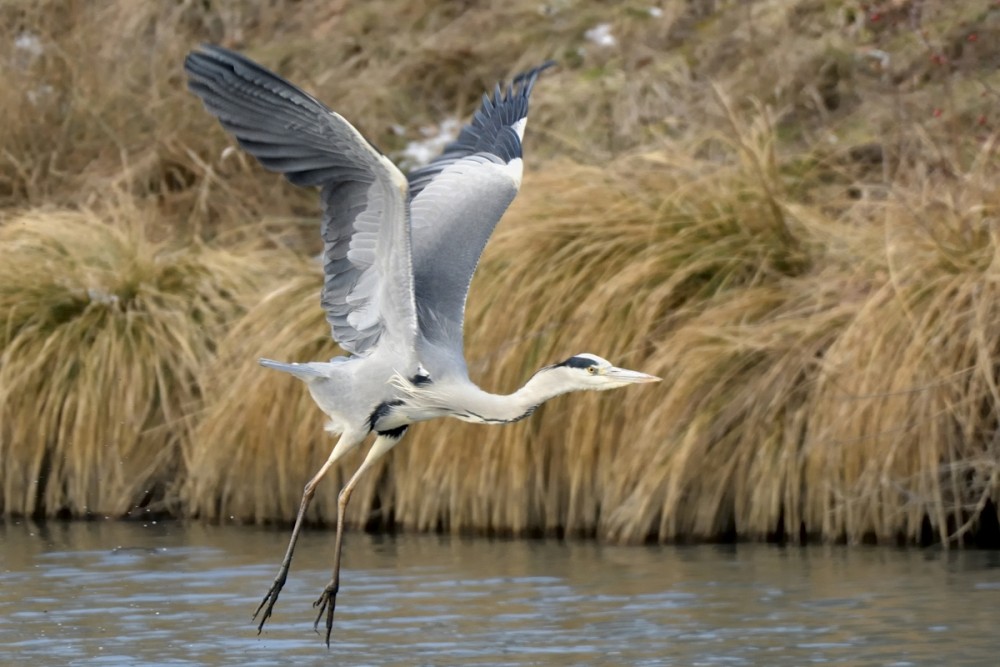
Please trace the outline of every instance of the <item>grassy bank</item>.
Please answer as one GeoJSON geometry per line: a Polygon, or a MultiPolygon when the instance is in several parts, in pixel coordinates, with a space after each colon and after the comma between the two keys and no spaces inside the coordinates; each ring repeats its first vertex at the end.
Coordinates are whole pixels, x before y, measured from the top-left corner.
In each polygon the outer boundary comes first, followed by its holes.
{"type": "MultiPolygon", "coordinates": [[[[0,136],[0,500],[4,514],[119,516],[152,510],[213,520],[288,521],[296,511],[302,486],[325,459],[333,442],[302,385],[257,367],[255,358],[322,359],[336,353],[319,306],[315,195],[285,185],[236,152],[184,87],[179,64],[192,44],[212,40],[240,48],[313,90],[396,156],[443,118],[468,115],[483,88],[523,67],[554,56],[563,65],[538,83],[528,134],[528,169],[522,190],[487,250],[469,298],[467,354],[473,379],[492,391],[512,391],[539,366],[585,350],[664,377],[662,386],[556,399],[527,421],[501,428],[448,422],[422,425],[357,488],[348,518],[357,525],[523,534],[582,534],[620,541],[736,538],[958,543],[993,540],[1000,481],[998,413],[1000,161],[996,149],[1000,102],[1000,7],[986,0],[949,12],[893,0],[866,10],[854,2],[698,2],[665,6],[511,2],[501,10],[428,2],[389,12],[389,3],[185,3],[138,7],[107,1],[3,6],[8,65],[0,69],[5,117],[0,136]],[[587,34],[603,23],[614,44],[587,34]]],[[[312,520],[333,521],[337,487],[361,461],[358,454],[337,467],[312,506],[312,520]]]]}

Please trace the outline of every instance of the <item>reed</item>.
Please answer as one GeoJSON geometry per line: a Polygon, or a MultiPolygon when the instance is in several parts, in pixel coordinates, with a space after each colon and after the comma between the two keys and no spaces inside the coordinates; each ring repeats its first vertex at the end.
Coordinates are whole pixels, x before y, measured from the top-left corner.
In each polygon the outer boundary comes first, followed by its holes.
{"type": "Polygon", "coordinates": [[[199,373],[227,322],[241,306],[240,296],[257,282],[249,247],[240,255],[196,245],[175,246],[148,238],[142,222],[150,213],[130,205],[128,198],[122,204],[99,211],[36,211],[14,216],[0,224],[0,377],[0,512],[19,515],[122,516],[142,508],[177,510],[173,487],[184,473],[182,446],[201,395],[199,373]]]}
{"type": "MultiPolygon", "coordinates": [[[[552,56],[560,62],[534,95],[523,190],[487,250],[469,298],[467,355],[473,378],[491,391],[511,391],[542,365],[586,350],[665,377],[663,385],[556,399],[527,421],[503,428],[448,422],[421,425],[358,487],[348,517],[352,524],[512,534],[583,534],[624,542],[733,538],[961,543],[994,517],[999,488],[995,359],[998,352],[996,99],[999,38],[987,0],[874,19],[857,3],[666,3],[659,14],[631,4],[514,1],[503,4],[274,2],[70,3],[0,4],[0,87],[0,218],[0,500],[4,514],[126,515],[144,507],[216,521],[281,522],[293,517],[303,485],[334,445],[303,385],[255,365],[257,356],[303,361],[337,355],[319,305],[315,195],[266,174],[237,150],[185,90],[180,64],[192,46],[206,40],[242,49],[330,103],[393,156],[444,117],[466,117],[492,82],[552,56]],[[616,45],[600,45],[586,31],[606,23],[616,45]]],[[[360,454],[346,458],[316,497],[309,519],[332,522],[337,488],[360,462],[360,454]]]]}
{"type": "MultiPolygon", "coordinates": [[[[669,153],[646,154],[603,169],[561,163],[527,178],[519,200],[491,242],[470,295],[468,322],[470,368],[477,382],[494,391],[511,391],[539,366],[582,351],[598,352],[628,366],[665,374],[676,388],[671,369],[689,368],[691,383],[705,380],[686,345],[669,346],[676,329],[713,305],[731,299],[740,306],[719,308],[729,319],[766,318],[776,298],[763,293],[810,270],[806,235],[776,200],[777,174],[766,123],[744,129],[729,143],[731,160],[718,165],[668,157],[669,153]]],[[[645,467],[648,448],[671,449],[670,415],[661,392],[633,392],[630,397],[579,395],[558,399],[527,421],[500,429],[449,422],[417,426],[391,458],[360,487],[350,519],[358,524],[374,517],[413,528],[528,533],[595,534],[637,483],[624,469],[645,467]]],[[[201,515],[267,521],[294,513],[301,487],[321,463],[333,442],[320,432],[318,417],[303,387],[288,378],[272,378],[224,354],[219,383],[233,391],[209,397],[206,442],[197,446],[222,463],[191,466],[206,478],[190,501],[201,515]],[[293,435],[285,440],[274,442],[274,431],[293,435]]],[[[227,339],[242,359],[274,349],[293,361],[325,357],[331,350],[318,347],[327,333],[315,297],[318,281],[310,279],[268,297],[227,339]]],[[[313,507],[313,519],[329,520],[336,508],[333,482],[313,507]]],[[[334,481],[344,481],[360,461],[354,456],[335,469],[334,481]]],[[[749,428],[739,442],[745,452],[753,452],[759,432],[749,428]]],[[[722,399],[712,384],[696,387],[716,407],[722,399]]],[[[690,405],[689,386],[672,394],[682,405],[690,405]]],[[[792,394],[802,371],[795,367],[786,381],[792,394]]],[[[759,395],[759,387],[747,390],[746,404],[759,395]]],[[[647,531],[621,539],[642,539],[659,529],[647,531]]],[[[764,373],[768,359],[760,358],[757,369],[764,373]]]]}
{"type": "MultiPolygon", "coordinates": [[[[327,457],[334,441],[323,431],[323,417],[301,382],[289,376],[264,369],[256,363],[259,356],[292,361],[327,360],[337,352],[318,299],[322,282],[320,262],[289,258],[287,279],[268,292],[221,338],[215,361],[203,371],[207,391],[203,411],[193,436],[188,475],[184,481],[183,500],[189,514],[210,519],[237,519],[243,521],[284,521],[296,514],[303,486],[327,457]]],[[[329,520],[336,517],[336,491],[332,488],[313,503],[313,520],[329,520]]],[[[338,472],[333,471],[330,477],[339,482],[338,472]]]]}
{"type": "Polygon", "coordinates": [[[870,537],[883,541],[962,541],[976,526],[982,510],[1000,492],[996,442],[998,397],[994,360],[1000,350],[996,300],[998,238],[996,224],[1000,201],[995,185],[998,175],[993,145],[986,144],[981,157],[969,167],[949,164],[954,177],[913,169],[910,182],[893,190],[892,197],[872,210],[882,242],[867,260],[879,266],[869,280],[868,293],[825,356],[822,372],[816,379],[814,404],[821,407],[811,418],[805,435],[804,474],[818,490],[805,507],[816,532],[870,537]]]}

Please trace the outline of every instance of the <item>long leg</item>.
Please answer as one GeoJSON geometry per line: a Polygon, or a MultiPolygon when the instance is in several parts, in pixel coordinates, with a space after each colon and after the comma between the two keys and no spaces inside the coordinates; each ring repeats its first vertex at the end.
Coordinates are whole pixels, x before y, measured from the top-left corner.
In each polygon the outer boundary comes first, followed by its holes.
{"type": "Polygon", "coordinates": [[[315,475],[305,486],[299,509],[286,552],[278,573],[273,582],[253,616],[254,621],[264,609],[263,614],[258,625],[258,635],[262,630],[264,625],[272,613],[273,608],[286,581],[296,543],[299,536],[306,512],[315,492],[316,487],[333,464],[346,453],[353,449],[364,440],[364,435],[359,435],[355,433],[344,433],[338,441],[327,460],[315,475]]]}
{"type": "Polygon", "coordinates": [[[326,612],[326,644],[329,649],[337,593],[339,589],[339,582],[342,545],[346,510],[352,491],[363,474],[377,461],[399,442],[406,430],[404,429],[387,434],[380,434],[373,444],[362,464],[341,491],[338,498],[338,519],[336,533],[333,571],[331,580],[314,604],[319,610],[314,626],[317,630],[321,618],[326,612]]]}

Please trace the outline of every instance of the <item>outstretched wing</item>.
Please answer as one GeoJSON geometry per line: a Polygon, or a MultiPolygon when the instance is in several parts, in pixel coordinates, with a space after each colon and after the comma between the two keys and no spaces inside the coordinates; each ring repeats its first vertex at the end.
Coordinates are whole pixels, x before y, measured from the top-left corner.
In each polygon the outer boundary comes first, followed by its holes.
{"type": "Polygon", "coordinates": [[[413,267],[419,329],[426,343],[448,351],[452,361],[463,364],[463,326],[465,303],[470,283],[483,250],[493,230],[519,189],[522,171],[522,139],[527,117],[529,96],[540,72],[554,64],[548,62],[516,77],[504,92],[497,85],[492,98],[485,94],[481,107],[453,143],[447,146],[439,157],[409,174],[413,236],[413,267]]]}
{"type": "Polygon", "coordinates": [[[321,300],[336,341],[347,351],[364,356],[383,335],[411,346],[417,330],[412,275],[408,184],[402,173],[346,120],[297,87],[240,54],[208,44],[188,55],[185,64],[190,88],[231,135],[267,169],[284,174],[289,181],[299,186],[321,186],[325,281],[321,300]]]}

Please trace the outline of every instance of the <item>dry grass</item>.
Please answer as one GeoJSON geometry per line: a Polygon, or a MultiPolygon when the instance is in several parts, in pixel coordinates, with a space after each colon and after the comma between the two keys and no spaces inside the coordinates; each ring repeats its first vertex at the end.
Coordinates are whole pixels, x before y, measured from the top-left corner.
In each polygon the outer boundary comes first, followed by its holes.
{"type": "MultiPolygon", "coordinates": [[[[468,356],[474,378],[491,391],[513,391],[537,366],[586,350],[665,377],[663,386],[557,399],[528,421],[500,429],[449,423],[421,425],[356,491],[349,518],[430,530],[589,534],[620,541],[734,537],[842,540],[962,541],[994,518],[998,497],[997,263],[1000,16],[988,0],[947,7],[897,0],[868,4],[819,0],[663,3],[659,17],[644,4],[516,0],[503,4],[214,1],[69,3],[50,1],[0,5],[0,86],[0,157],[0,495],[5,513],[123,514],[144,505],[215,520],[284,521],[294,515],[301,489],[334,444],[302,385],[256,366],[255,358],[322,359],[335,353],[317,299],[315,196],[265,174],[243,155],[223,152],[230,142],[185,90],[180,63],[192,45],[206,40],[240,48],[326,100],[392,154],[442,118],[467,115],[492,81],[552,56],[562,64],[537,87],[529,133],[529,166],[522,192],[487,251],[470,298],[468,356]],[[604,22],[617,42],[603,47],[585,33],[604,22]]],[[[360,461],[349,456],[313,504],[312,520],[331,521],[336,488],[360,461]]]]}
{"type": "Polygon", "coordinates": [[[0,225],[0,442],[0,458],[3,462],[0,502],[4,514],[124,515],[140,507],[158,507],[176,495],[171,488],[183,472],[181,445],[187,438],[190,417],[200,398],[199,375],[227,321],[238,310],[247,291],[259,289],[250,247],[240,256],[195,245],[177,248],[149,240],[140,221],[149,213],[125,204],[100,211],[39,211],[11,217],[0,225]]]}
{"type": "MultiPolygon", "coordinates": [[[[260,357],[297,361],[328,359],[336,352],[319,300],[321,281],[319,262],[288,259],[289,281],[267,293],[221,341],[215,363],[205,370],[207,392],[204,411],[197,424],[183,496],[189,513],[209,519],[234,518],[262,521],[285,520],[296,513],[303,486],[325,460],[334,441],[323,431],[323,417],[301,382],[289,376],[265,369],[255,362],[260,357]]],[[[312,503],[316,519],[329,519],[335,515],[335,491],[312,503]]]]}
{"type": "Polygon", "coordinates": [[[997,303],[1000,195],[996,187],[998,172],[994,146],[986,145],[978,163],[965,170],[951,164],[957,179],[912,171],[913,182],[893,190],[892,199],[876,207],[882,242],[869,294],[827,353],[815,389],[815,404],[827,407],[813,416],[805,433],[804,463],[807,479],[824,476],[822,487],[804,508],[803,520],[821,534],[871,535],[881,539],[962,539],[990,497],[996,502],[1000,488],[997,440],[999,408],[995,360],[1000,350],[997,303]]]}
{"type": "MultiPolygon", "coordinates": [[[[495,391],[511,391],[538,366],[586,350],[665,377],[664,390],[634,389],[627,395],[577,395],[556,400],[527,422],[497,429],[450,422],[421,425],[364,486],[350,517],[355,524],[375,519],[424,530],[591,534],[622,541],[739,536],[893,541],[927,539],[925,521],[945,540],[975,516],[998,486],[992,435],[997,429],[987,358],[997,350],[989,294],[980,294],[992,261],[996,196],[987,186],[997,174],[987,145],[979,162],[956,178],[938,175],[895,186],[888,199],[838,199],[837,214],[786,186],[764,115],[758,123],[712,140],[723,159],[712,163],[675,157],[698,152],[695,148],[635,156],[603,169],[560,163],[532,176],[487,251],[470,299],[468,356],[475,380],[495,391]],[[917,306],[933,311],[914,319],[917,306]]],[[[266,299],[230,337],[240,354],[225,358],[221,384],[240,388],[240,400],[222,394],[204,425],[212,435],[202,448],[227,465],[199,465],[207,480],[193,504],[202,515],[266,521],[293,514],[301,488],[333,444],[319,431],[319,418],[302,387],[233,360],[279,349],[292,359],[323,358],[330,353],[311,278],[301,284],[266,299]]],[[[334,482],[313,509],[313,519],[329,520],[335,508],[334,482]]],[[[341,483],[359,462],[352,457],[334,475],[341,483]]]]}

